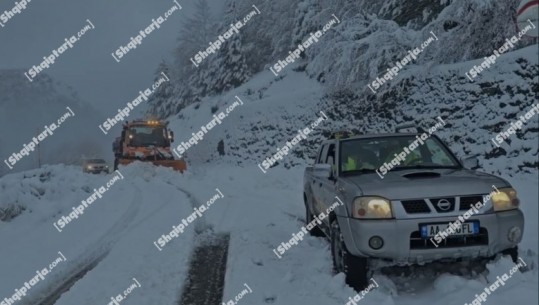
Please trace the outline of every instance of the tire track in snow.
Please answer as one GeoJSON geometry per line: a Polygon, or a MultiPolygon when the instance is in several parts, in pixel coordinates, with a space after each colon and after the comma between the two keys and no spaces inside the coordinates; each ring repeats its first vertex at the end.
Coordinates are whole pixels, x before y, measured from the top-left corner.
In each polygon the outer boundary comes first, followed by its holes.
{"type": "Polygon", "coordinates": [[[102,254],[103,255],[96,258],[88,263],[83,264],[74,272],[72,271],[70,276],[67,277],[55,290],[50,293],[43,299],[39,301],[35,305],[54,305],[59,298],[66,292],[68,291],[81,279],[90,271],[98,265],[101,260],[105,258],[108,254],[108,252],[102,254]]]}
{"type": "MultiPolygon", "coordinates": [[[[179,186],[173,184],[169,181],[166,181],[166,183],[174,187],[179,191],[185,194],[187,197],[191,205],[192,209],[193,209],[197,208],[203,204],[200,200],[199,200],[189,191],[179,186]]],[[[213,229],[212,228],[212,226],[207,224],[207,223],[204,218],[205,217],[199,217],[195,222],[195,237],[205,231],[213,229]]]]}
{"type": "MultiPolygon", "coordinates": [[[[193,252],[190,263],[188,275],[184,283],[182,290],[182,294],[177,304],[182,305],[220,305],[222,301],[225,284],[225,279],[230,237],[230,233],[219,234],[215,234],[212,227],[201,217],[196,220],[194,237],[196,246],[193,252]]],[[[189,191],[179,186],[166,182],[172,185],[187,196],[194,210],[203,204],[189,191]]]]}
{"type": "Polygon", "coordinates": [[[195,248],[189,268],[189,272],[185,283],[184,284],[182,296],[178,305],[220,305],[222,301],[225,283],[225,278],[229,244],[230,238],[230,234],[223,234],[217,235],[209,231],[208,241],[207,239],[195,248]]]}
{"type": "Polygon", "coordinates": [[[141,197],[142,193],[141,189],[133,185],[135,189],[134,196],[131,204],[127,210],[122,216],[110,229],[105,232],[99,240],[87,247],[88,251],[83,251],[83,253],[89,253],[79,260],[64,279],[60,282],[52,283],[46,288],[47,294],[34,297],[33,299],[24,304],[41,305],[53,305],[62,295],[68,291],[90,271],[96,267],[108,254],[121,233],[128,227],[137,215],[142,203],[141,197]]]}

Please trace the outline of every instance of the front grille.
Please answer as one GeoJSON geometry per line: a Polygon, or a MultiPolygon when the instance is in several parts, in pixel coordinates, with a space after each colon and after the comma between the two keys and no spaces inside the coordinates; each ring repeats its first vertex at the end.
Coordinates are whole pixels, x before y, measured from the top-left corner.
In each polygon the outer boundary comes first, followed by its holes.
{"type": "MultiPolygon", "coordinates": [[[[432,210],[424,199],[407,200],[401,201],[405,211],[408,214],[431,213],[432,212],[439,213],[443,213],[454,212],[456,208],[456,197],[439,197],[435,198],[428,198],[434,210],[432,210]],[[444,200],[440,205],[439,204],[440,200],[444,200]]],[[[460,202],[459,211],[466,211],[470,209],[474,205],[478,202],[482,202],[484,198],[480,195],[475,195],[471,196],[466,196],[460,197],[460,202]]]]}
{"type": "Polygon", "coordinates": [[[425,201],[423,200],[405,200],[407,201],[402,201],[402,204],[406,212],[406,213],[410,214],[423,213],[430,213],[431,211],[429,207],[425,201]]]}
{"type": "MultiPolygon", "coordinates": [[[[446,238],[439,244],[437,244],[438,248],[429,239],[423,239],[421,236],[419,231],[415,231],[411,233],[410,238],[410,249],[413,250],[443,248],[467,247],[472,246],[481,246],[488,245],[488,231],[484,228],[480,228],[478,235],[468,236],[455,236],[446,238]]],[[[433,239],[434,243],[436,241],[433,239]]]]}
{"type": "Polygon", "coordinates": [[[455,198],[453,197],[444,197],[442,198],[429,198],[430,201],[438,213],[445,213],[454,211],[455,207],[455,198]],[[444,205],[438,203],[440,202],[444,202],[444,205]]]}
{"type": "Polygon", "coordinates": [[[478,202],[482,202],[483,199],[482,196],[470,196],[468,197],[461,197],[460,200],[460,206],[459,210],[462,211],[466,211],[470,209],[471,207],[471,205],[475,205],[478,202]]]}

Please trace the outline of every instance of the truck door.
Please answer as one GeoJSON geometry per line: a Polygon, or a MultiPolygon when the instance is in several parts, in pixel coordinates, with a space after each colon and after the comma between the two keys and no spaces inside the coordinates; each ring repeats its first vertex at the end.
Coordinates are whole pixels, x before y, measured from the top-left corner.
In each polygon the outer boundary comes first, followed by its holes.
{"type": "MultiPolygon", "coordinates": [[[[312,181],[310,183],[312,196],[311,201],[313,209],[313,215],[318,215],[321,210],[322,206],[321,207],[322,197],[321,199],[322,193],[321,189],[322,185],[322,178],[316,177],[313,172],[311,176],[312,181]]],[[[321,149],[314,164],[326,163],[325,162],[327,155],[329,145],[325,143],[321,148],[321,149]]]]}
{"type": "Polygon", "coordinates": [[[335,143],[328,145],[327,157],[326,155],[325,163],[331,165],[332,169],[332,179],[320,179],[319,187],[318,189],[320,193],[320,203],[319,210],[317,214],[324,213],[325,217],[323,215],[322,217],[325,223],[329,226],[329,218],[327,214],[327,209],[336,201],[335,180],[337,173],[337,148],[335,143]]]}

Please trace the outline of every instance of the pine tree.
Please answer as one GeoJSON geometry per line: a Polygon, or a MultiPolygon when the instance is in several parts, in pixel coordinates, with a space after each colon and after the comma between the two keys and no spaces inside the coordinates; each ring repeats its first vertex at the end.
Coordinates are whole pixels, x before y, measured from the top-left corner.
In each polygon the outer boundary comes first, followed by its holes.
{"type": "Polygon", "coordinates": [[[211,66],[209,68],[214,73],[209,73],[208,75],[211,84],[209,88],[210,94],[216,94],[230,90],[239,86],[246,82],[251,77],[251,73],[246,61],[241,41],[241,34],[236,33],[228,40],[224,44],[215,60],[211,62],[211,66]]]}
{"type": "Polygon", "coordinates": [[[167,117],[171,114],[166,110],[169,104],[173,103],[174,91],[174,85],[172,82],[170,70],[168,64],[163,60],[159,65],[157,70],[155,74],[154,82],[164,78],[163,73],[169,78],[169,81],[162,82],[154,93],[149,97],[148,103],[150,106],[147,114],[160,117],[161,118],[167,117]]]}
{"type": "Polygon", "coordinates": [[[237,21],[238,15],[238,8],[236,2],[236,0],[226,0],[225,3],[225,10],[224,23],[225,25],[229,25],[229,24],[237,21]]]}
{"type": "MultiPolygon", "coordinates": [[[[194,12],[189,18],[183,20],[178,39],[179,45],[175,52],[175,59],[174,66],[176,74],[174,90],[173,95],[175,98],[172,105],[167,105],[165,112],[169,114],[176,114],[182,109],[200,100],[200,97],[207,94],[207,85],[205,81],[207,73],[208,57],[197,67],[194,66],[191,60],[198,52],[206,50],[211,42],[216,39],[215,29],[216,25],[210,12],[210,8],[206,0],[196,0],[194,12]]],[[[210,58],[217,55],[213,53],[210,58]]]]}
{"type": "Polygon", "coordinates": [[[207,44],[215,39],[215,23],[210,12],[210,8],[206,0],[197,0],[195,3],[194,13],[189,17],[183,20],[178,39],[179,44],[180,44],[176,51],[177,57],[180,57],[180,64],[184,63],[186,59],[188,60],[198,52],[205,49],[210,45],[207,44]]]}

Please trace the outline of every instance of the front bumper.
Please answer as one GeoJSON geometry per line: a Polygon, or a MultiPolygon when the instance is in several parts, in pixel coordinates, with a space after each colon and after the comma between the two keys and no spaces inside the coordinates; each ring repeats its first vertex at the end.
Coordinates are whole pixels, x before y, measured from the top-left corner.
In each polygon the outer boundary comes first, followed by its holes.
{"type": "Polygon", "coordinates": [[[468,221],[480,221],[480,236],[473,238],[447,239],[447,243],[442,242],[436,247],[432,241],[419,239],[419,224],[445,222],[450,223],[456,220],[455,216],[449,217],[423,218],[411,219],[371,220],[360,220],[352,218],[339,217],[339,223],[348,251],[356,256],[379,258],[389,260],[396,264],[420,264],[445,259],[472,258],[488,257],[515,246],[520,242],[522,236],[513,242],[508,239],[509,230],[514,227],[519,228],[523,235],[524,227],[524,217],[520,209],[495,213],[473,215],[468,221]],[[374,236],[380,236],[385,244],[378,250],[372,249],[369,245],[369,239],[374,236]]]}

